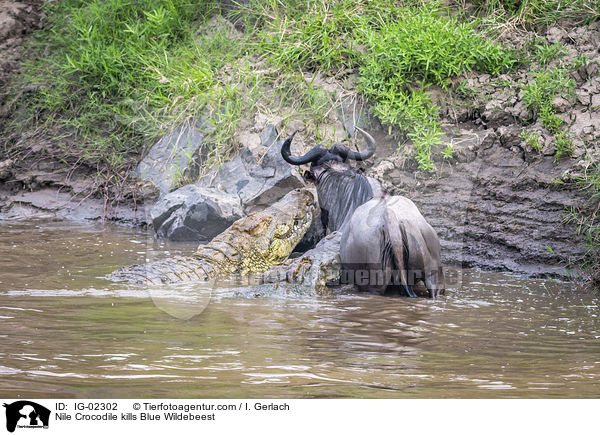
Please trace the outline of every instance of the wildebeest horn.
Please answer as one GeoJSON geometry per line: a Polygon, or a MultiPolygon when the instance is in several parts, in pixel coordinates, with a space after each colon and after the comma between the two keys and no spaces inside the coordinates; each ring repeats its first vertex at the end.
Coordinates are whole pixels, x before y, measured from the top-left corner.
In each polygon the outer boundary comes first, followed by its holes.
{"type": "Polygon", "coordinates": [[[376,148],[376,143],[373,137],[365,131],[357,126],[355,128],[359,131],[364,138],[367,145],[367,147],[364,151],[360,152],[349,151],[347,158],[353,160],[360,161],[365,160],[372,156],[375,152],[376,148]]]}
{"type": "Polygon", "coordinates": [[[314,147],[308,152],[303,156],[296,157],[291,155],[290,147],[293,138],[297,132],[297,130],[287,137],[282,145],[281,154],[284,160],[289,163],[293,165],[300,165],[310,163],[317,160],[325,154],[328,151],[319,145],[314,147]]]}

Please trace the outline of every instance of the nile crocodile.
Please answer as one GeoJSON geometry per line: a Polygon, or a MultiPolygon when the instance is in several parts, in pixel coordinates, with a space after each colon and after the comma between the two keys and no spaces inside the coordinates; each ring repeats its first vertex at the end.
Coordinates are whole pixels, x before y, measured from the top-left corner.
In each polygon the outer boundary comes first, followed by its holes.
{"type": "Polygon", "coordinates": [[[286,259],[309,228],[314,210],[314,195],[306,189],[296,189],[271,206],[261,211],[252,213],[238,220],[230,227],[207,244],[200,246],[192,256],[174,256],[167,259],[140,265],[125,266],[106,277],[113,281],[125,281],[139,283],[161,284],[192,280],[208,280],[223,276],[237,276],[263,273],[271,267],[286,259]]]}

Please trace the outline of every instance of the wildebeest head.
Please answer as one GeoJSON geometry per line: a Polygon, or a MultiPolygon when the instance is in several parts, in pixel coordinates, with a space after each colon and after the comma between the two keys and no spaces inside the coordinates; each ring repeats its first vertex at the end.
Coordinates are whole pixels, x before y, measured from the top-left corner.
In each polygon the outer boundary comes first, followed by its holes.
{"type": "Polygon", "coordinates": [[[323,225],[331,231],[339,230],[352,214],[356,208],[372,198],[375,190],[381,190],[378,182],[359,173],[347,162],[352,160],[357,161],[364,161],[373,155],[376,149],[376,143],[372,136],[360,128],[356,127],[366,141],[366,148],[362,151],[353,151],[341,144],[335,144],[329,149],[319,145],[315,146],[303,156],[292,156],[290,148],[295,132],[286,138],[282,145],[281,152],[283,159],[293,165],[311,164],[306,178],[314,180],[316,184],[323,225]]]}

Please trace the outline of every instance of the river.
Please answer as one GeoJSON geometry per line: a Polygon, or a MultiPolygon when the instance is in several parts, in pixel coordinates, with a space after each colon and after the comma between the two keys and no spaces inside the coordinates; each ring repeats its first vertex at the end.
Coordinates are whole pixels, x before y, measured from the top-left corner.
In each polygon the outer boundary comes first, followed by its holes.
{"type": "Polygon", "coordinates": [[[111,225],[76,224],[48,220],[0,221],[0,396],[34,398],[126,398],[130,397],[215,398],[510,398],[600,398],[600,310],[598,298],[569,283],[473,270],[461,270],[462,280],[437,301],[343,293],[330,297],[242,297],[226,288],[210,289],[191,284],[159,288],[129,287],[104,281],[101,277],[121,266],[172,253],[191,252],[194,246],[158,243],[145,231],[111,225]]]}

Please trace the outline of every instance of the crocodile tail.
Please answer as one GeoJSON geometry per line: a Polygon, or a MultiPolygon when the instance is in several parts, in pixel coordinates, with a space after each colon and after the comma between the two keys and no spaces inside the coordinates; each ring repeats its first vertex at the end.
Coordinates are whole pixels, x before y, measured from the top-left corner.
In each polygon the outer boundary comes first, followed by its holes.
{"type": "Polygon", "coordinates": [[[405,296],[412,297],[417,297],[408,281],[408,242],[404,225],[396,216],[389,206],[386,205],[384,215],[384,234],[386,245],[390,247],[393,259],[392,263],[400,279],[400,283],[405,296]]]}

